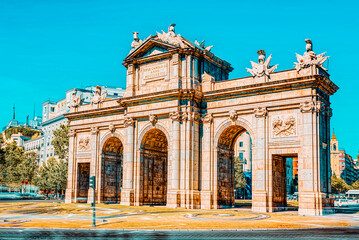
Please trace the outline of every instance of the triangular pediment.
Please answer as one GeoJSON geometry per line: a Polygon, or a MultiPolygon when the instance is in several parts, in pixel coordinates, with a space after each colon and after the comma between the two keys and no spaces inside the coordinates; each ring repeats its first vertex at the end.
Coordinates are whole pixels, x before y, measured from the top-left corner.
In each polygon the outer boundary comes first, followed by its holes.
{"type": "Polygon", "coordinates": [[[156,40],[156,39],[151,38],[149,39],[148,39],[144,42],[138,47],[130,52],[128,56],[127,56],[125,60],[131,58],[135,58],[152,56],[165,53],[169,51],[169,49],[177,48],[176,47],[176,46],[156,40]]]}

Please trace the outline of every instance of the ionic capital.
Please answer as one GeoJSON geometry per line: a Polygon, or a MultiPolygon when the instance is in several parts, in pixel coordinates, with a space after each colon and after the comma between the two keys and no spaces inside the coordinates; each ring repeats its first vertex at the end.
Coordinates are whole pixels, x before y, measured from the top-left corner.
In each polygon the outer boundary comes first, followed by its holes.
{"type": "Polygon", "coordinates": [[[90,131],[92,135],[96,135],[99,131],[98,127],[96,126],[92,126],[90,131]]]}
{"type": "Polygon", "coordinates": [[[300,104],[300,109],[302,113],[306,113],[311,112],[314,110],[315,106],[313,101],[307,101],[305,102],[300,104]]]}
{"type": "Polygon", "coordinates": [[[182,115],[180,111],[175,111],[177,112],[170,113],[169,116],[172,120],[173,121],[180,121],[181,119],[181,115],[182,115]]]}
{"type": "Polygon", "coordinates": [[[71,129],[70,129],[68,133],[68,136],[71,137],[75,137],[76,135],[76,134],[75,130],[71,129]]]}
{"type": "Polygon", "coordinates": [[[254,109],[254,113],[256,118],[266,117],[266,116],[268,112],[266,108],[264,107],[259,107],[254,109]]]}
{"type": "Polygon", "coordinates": [[[126,128],[130,126],[134,126],[135,123],[132,117],[125,116],[124,120],[124,124],[126,128]]]}
{"type": "Polygon", "coordinates": [[[202,119],[203,122],[206,123],[211,123],[213,121],[213,117],[211,113],[206,113],[202,119]]]}

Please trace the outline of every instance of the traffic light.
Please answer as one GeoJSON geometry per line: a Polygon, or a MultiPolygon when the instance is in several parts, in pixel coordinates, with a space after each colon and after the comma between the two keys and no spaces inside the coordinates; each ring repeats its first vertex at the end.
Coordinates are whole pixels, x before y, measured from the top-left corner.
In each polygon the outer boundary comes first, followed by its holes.
{"type": "Polygon", "coordinates": [[[90,189],[91,188],[95,189],[95,176],[91,176],[89,182],[90,189]]]}

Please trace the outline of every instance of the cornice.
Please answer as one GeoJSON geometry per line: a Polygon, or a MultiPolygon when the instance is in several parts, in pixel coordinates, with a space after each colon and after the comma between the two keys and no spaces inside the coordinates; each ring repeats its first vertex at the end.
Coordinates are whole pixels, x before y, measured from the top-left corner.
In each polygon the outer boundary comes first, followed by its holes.
{"type": "Polygon", "coordinates": [[[299,89],[309,88],[313,87],[318,88],[325,92],[326,94],[331,95],[335,93],[339,88],[332,82],[324,76],[320,75],[314,75],[310,76],[274,81],[248,85],[229,88],[222,89],[211,91],[203,92],[204,100],[207,101],[215,101],[227,99],[240,96],[246,96],[262,94],[272,93],[285,91],[299,89]]]}

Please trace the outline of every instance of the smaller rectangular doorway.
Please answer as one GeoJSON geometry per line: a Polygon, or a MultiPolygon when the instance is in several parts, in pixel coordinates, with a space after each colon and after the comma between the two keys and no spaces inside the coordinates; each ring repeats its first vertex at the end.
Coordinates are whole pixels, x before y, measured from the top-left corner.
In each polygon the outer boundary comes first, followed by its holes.
{"type": "Polygon", "coordinates": [[[78,169],[77,180],[78,178],[77,185],[77,197],[76,202],[87,202],[89,186],[90,168],[90,163],[78,163],[78,169]]]}
{"type": "Polygon", "coordinates": [[[273,211],[287,210],[289,206],[293,210],[297,209],[295,201],[298,201],[298,158],[296,154],[291,156],[283,155],[272,155],[272,207],[273,211]]]}

